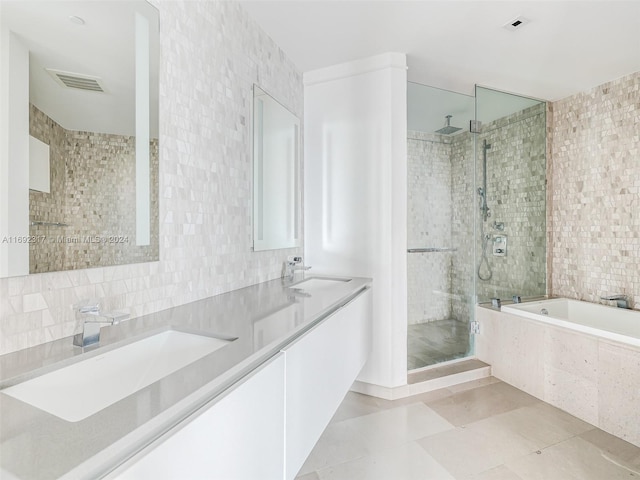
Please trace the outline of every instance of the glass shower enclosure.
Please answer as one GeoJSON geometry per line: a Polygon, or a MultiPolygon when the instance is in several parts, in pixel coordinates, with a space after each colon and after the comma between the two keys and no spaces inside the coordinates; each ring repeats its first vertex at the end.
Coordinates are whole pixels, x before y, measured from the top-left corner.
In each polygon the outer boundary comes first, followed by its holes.
{"type": "Polygon", "coordinates": [[[408,280],[408,370],[416,370],[472,356],[474,352],[474,304],[496,297],[511,298],[514,294],[524,297],[544,294],[546,289],[545,214],[545,103],[480,87],[470,96],[409,82],[408,89],[408,236],[407,260],[408,280]]]}

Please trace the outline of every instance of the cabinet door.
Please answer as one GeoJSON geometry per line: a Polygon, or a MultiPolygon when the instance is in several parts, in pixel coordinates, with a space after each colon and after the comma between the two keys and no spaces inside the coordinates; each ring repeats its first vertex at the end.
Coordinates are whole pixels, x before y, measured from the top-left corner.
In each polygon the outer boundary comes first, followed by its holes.
{"type": "Polygon", "coordinates": [[[244,379],[219,401],[202,413],[184,422],[184,428],[177,427],[176,432],[133,459],[130,466],[116,477],[121,480],[172,479],[271,480],[282,480],[284,475],[284,354],[280,353],[276,357],[244,379]]]}
{"type": "Polygon", "coordinates": [[[362,368],[371,350],[371,291],[367,290],[321,323],[285,349],[286,361],[286,479],[291,480],[295,477],[362,368]]]}

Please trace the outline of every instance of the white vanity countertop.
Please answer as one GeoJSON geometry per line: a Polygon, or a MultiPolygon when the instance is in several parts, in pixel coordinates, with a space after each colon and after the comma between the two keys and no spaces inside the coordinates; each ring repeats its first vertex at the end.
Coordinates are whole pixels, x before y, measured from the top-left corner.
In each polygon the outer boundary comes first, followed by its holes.
{"type": "MultiPolygon", "coordinates": [[[[308,330],[369,284],[372,279],[354,278],[345,282],[330,282],[326,288],[309,283],[309,290],[295,290],[289,287],[305,279],[298,273],[293,281],[278,279],[130,320],[116,326],[102,328],[100,347],[84,350],[73,346],[71,336],[0,357],[0,389],[57,369],[92,355],[96,355],[168,329],[205,334],[236,340],[88,417],[76,422],[69,422],[0,392],[0,477],[21,479],[96,478],[105,474],[157,437],[215,398],[231,385],[269,359],[294,339],[308,330]]],[[[307,274],[306,278],[316,278],[320,276],[307,274]]]]}

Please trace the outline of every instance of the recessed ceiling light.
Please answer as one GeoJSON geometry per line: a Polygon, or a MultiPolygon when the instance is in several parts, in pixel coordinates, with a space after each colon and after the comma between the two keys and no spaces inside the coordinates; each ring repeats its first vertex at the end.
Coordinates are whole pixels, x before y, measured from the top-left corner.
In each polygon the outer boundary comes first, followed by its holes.
{"type": "Polygon", "coordinates": [[[77,24],[78,25],[83,25],[85,24],[85,20],[82,18],[78,16],[69,16],[69,20],[73,23],[77,24]]]}
{"type": "Polygon", "coordinates": [[[525,25],[531,21],[523,16],[519,16],[514,19],[510,21],[503,25],[503,28],[512,31],[522,28],[525,25]]]}

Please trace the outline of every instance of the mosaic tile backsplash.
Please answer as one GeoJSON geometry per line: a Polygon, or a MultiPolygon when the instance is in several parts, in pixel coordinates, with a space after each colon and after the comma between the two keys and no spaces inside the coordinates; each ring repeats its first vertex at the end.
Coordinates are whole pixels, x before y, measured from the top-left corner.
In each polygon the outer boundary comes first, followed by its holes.
{"type": "Polygon", "coordinates": [[[250,117],[253,83],[259,84],[299,117],[303,116],[303,78],[294,65],[236,2],[155,1],[161,21],[159,174],[160,188],[160,260],[156,262],[67,271],[0,279],[0,354],[72,335],[76,326],[73,306],[86,299],[100,299],[104,309],[127,311],[135,317],[275,278],[280,275],[283,260],[290,254],[302,255],[302,248],[259,252],[252,252],[251,198],[252,184],[250,117]]]}
{"type": "Polygon", "coordinates": [[[30,236],[43,240],[29,244],[29,273],[40,273],[103,266],[118,265],[158,260],[158,140],[153,138],[150,143],[150,182],[151,244],[146,246],[136,246],[136,211],[130,206],[135,205],[135,137],[66,130],[31,104],[30,109],[30,134],[50,146],[51,193],[29,190],[30,220],[53,223],[65,223],[65,227],[40,225],[30,226],[30,236]]]}
{"type": "Polygon", "coordinates": [[[551,182],[553,189],[551,200],[550,250],[552,270],[551,281],[553,295],[614,305],[600,300],[601,296],[620,293],[630,296],[634,309],[640,307],[640,71],[554,103],[551,107],[552,115],[552,155],[551,182]]]}

